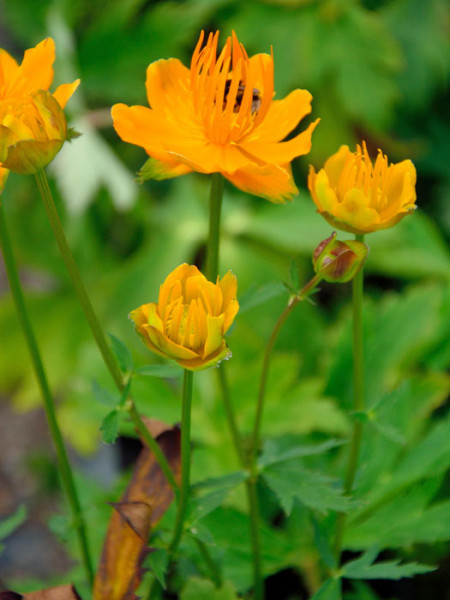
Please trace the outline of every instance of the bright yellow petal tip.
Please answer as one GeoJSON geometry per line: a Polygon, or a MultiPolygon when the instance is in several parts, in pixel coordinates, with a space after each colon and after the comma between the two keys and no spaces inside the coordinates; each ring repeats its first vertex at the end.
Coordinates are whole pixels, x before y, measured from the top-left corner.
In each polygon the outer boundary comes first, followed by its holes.
{"type": "Polygon", "coordinates": [[[325,162],[324,166],[317,174],[311,165],[308,180],[308,187],[319,212],[333,227],[356,234],[364,234],[391,227],[416,208],[416,194],[415,190],[416,178],[416,169],[409,159],[396,164],[389,164],[386,156],[379,149],[377,159],[372,163],[364,141],[355,152],[351,152],[347,146],[343,146],[325,162]]]}
{"type": "Polygon", "coordinates": [[[191,370],[198,370],[213,366],[231,354],[223,337],[230,327],[239,308],[236,297],[237,289],[236,277],[230,272],[215,283],[209,282],[196,266],[184,263],[171,272],[160,287],[158,302],[143,305],[130,313],[130,318],[134,322],[136,331],[149,349],[157,354],[174,360],[184,368],[191,370]]]}
{"type": "Polygon", "coordinates": [[[116,104],[111,111],[117,134],[125,141],[143,147],[152,160],[141,171],[139,179],[175,177],[191,171],[203,173],[220,172],[238,188],[274,202],[283,202],[297,193],[289,164],[295,158],[310,152],[311,136],[318,120],[289,141],[282,141],[311,110],[311,94],[305,90],[295,90],[283,100],[273,100],[273,55],[259,54],[249,57],[234,32],[226,41],[221,51],[217,52],[219,31],[206,37],[202,31],[188,68],[177,59],[159,60],[150,64],[147,70],[146,88],[149,107],[116,104]]]}

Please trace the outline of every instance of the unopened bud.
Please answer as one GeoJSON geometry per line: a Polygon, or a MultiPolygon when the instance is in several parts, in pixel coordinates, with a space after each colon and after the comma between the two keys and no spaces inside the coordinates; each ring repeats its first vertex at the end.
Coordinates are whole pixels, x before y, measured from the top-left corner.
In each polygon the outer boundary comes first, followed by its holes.
{"type": "Polygon", "coordinates": [[[348,282],[356,275],[363,265],[368,254],[368,246],[361,242],[354,240],[347,240],[344,242],[336,240],[336,232],[333,232],[331,236],[320,243],[314,252],[313,257],[313,264],[316,274],[320,275],[322,279],[329,282],[340,283],[348,282]]]}

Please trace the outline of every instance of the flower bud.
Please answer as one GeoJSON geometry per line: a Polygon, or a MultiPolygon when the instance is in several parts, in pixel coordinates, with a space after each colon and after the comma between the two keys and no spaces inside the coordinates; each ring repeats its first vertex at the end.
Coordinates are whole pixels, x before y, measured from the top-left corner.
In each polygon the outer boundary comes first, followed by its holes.
{"type": "Polygon", "coordinates": [[[67,125],[64,113],[57,100],[47,91],[41,90],[23,100],[10,103],[8,112],[3,119],[0,128],[2,141],[0,145],[0,161],[3,167],[17,173],[24,174],[32,174],[48,165],[61,148],[67,136],[67,125]]]}
{"type": "Polygon", "coordinates": [[[342,283],[350,281],[358,272],[362,267],[368,254],[369,249],[367,245],[361,242],[354,240],[347,240],[344,242],[336,240],[336,232],[333,232],[330,237],[321,242],[314,252],[313,257],[313,264],[315,272],[319,275],[326,281],[336,283],[342,283]]]}

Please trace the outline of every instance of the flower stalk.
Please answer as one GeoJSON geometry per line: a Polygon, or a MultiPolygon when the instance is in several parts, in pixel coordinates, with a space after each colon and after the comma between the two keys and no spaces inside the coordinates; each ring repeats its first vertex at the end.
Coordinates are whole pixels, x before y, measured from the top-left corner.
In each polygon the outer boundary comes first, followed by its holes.
{"type": "Polygon", "coordinates": [[[191,443],[191,408],[192,398],[193,372],[185,368],[184,375],[182,397],[181,443],[181,485],[174,532],[172,540],[169,547],[169,554],[173,557],[177,550],[182,537],[187,506],[189,498],[190,484],[191,443]]]}
{"type": "Polygon", "coordinates": [[[82,561],[88,582],[91,586],[93,582],[93,569],[86,532],[84,519],[71,467],[68,458],[66,449],[58,423],[53,398],[49,386],[38,345],[27,310],[7,227],[3,206],[0,198],[0,242],[12,296],[27,345],[37,380],[40,388],[49,429],[56,453],[58,467],[64,490],[68,500],[72,515],[72,519],[78,540],[82,561]]]}
{"type": "MultiPolygon", "coordinates": [[[[119,392],[123,393],[126,387],[126,381],[120,370],[118,363],[109,345],[93,308],[67,240],[52,197],[45,172],[42,168],[35,175],[39,191],[58,246],[78,298],[90,328],[105,364],[110,373],[119,392]]],[[[175,491],[177,487],[170,467],[156,440],[152,437],[142,421],[132,398],[128,396],[127,406],[129,414],[143,438],[154,453],[157,460],[168,481],[175,491]]]]}
{"type": "MultiPolygon", "coordinates": [[[[354,410],[358,412],[363,412],[365,407],[364,398],[364,373],[363,350],[362,304],[363,302],[363,269],[361,268],[352,281],[353,330],[353,377],[354,399],[354,410]]],[[[350,449],[344,482],[344,493],[348,494],[352,493],[358,462],[362,438],[363,424],[360,420],[354,420],[350,449]]],[[[339,563],[342,549],[343,538],[345,527],[346,517],[345,513],[339,513],[337,520],[335,544],[335,552],[337,563],[339,563]]],[[[357,241],[364,242],[364,235],[357,235],[354,236],[357,241]]]]}
{"type": "Polygon", "coordinates": [[[221,210],[224,186],[224,177],[219,173],[212,173],[211,178],[210,205],[209,220],[209,234],[207,244],[206,277],[211,281],[215,281],[219,272],[219,258],[220,236],[220,232],[221,210]]]}

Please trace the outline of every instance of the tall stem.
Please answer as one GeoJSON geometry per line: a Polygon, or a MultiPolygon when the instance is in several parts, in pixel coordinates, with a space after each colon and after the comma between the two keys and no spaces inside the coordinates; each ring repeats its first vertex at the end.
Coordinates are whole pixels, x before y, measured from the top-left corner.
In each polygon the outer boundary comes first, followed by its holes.
{"type": "Polygon", "coordinates": [[[53,399],[49,386],[38,346],[27,311],[8,231],[2,202],[0,197],[0,243],[12,295],[20,322],[26,341],[35,373],[42,396],[48,425],[56,453],[59,471],[65,492],[67,496],[72,514],[73,523],[77,534],[82,560],[88,581],[92,586],[93,580],[93,569],[88,545],[84,520],[72,472],[62,436],[57,421],[53,399]]]}
{"type": "Polygon", "coordinates": [[[181,481],[180,494],[177,511],[174,533],[169,549],[169,553],[174,556],[178,548],[182,536],[187,506],[189,497],[190,482],[191,444],[191,413],[193,372],[185,369],[184,373],[182,407],[181,436],[181,481]]]}
{"type": "Polygon", "coordinates": [[[253,554],[253,570],[255,586],[255,600],[263,600],[264,596],[262,581],[261,552],[259,524],[259,512],[257,490],[258,473],[257,468],[257,455],[260,445],[261,429],[267,380],[273,348],[279,333],[286,320],[298,303],[306,298],[316,287],[321,279],[317,274],[306,284],[298,294],[292,297],[278,319],[273,329],[267,345],[265,351],[258,393],[256,415],[250,445],[250,452],[248,462],[250,477],[247,483],[247,493],[251,509],[250,513],[253,554]]]}
{"type": "MultiPolygon", "coordinates": [[[[118,389],[122,393],[125,389],[126,384],[114,355],[106,339],[91,303],[68,243],[51,194],[45,172],[42,168],[36,174],[36,181],[58,246],[81,306],[105,364],[109,371],[118,389]]],[[[169,482],[176,492],[177,487],[169,465],[164,455],[160,450],[158,444],[150,434],[140,418],[133,401],[129,397],[128,407],[130,415],[153,452],[160,466],[169,482]]]]}
{"type": "MultiPolygon", "coordinates": [[[[362,267],[352,281],[353,332],[353,378],[354,410],[360,412],[364,411],[365,406],[364,397],[364,372],[363,349],[362,309],[363,299],[363,284],[364,278],[362,267]]],[[[352,491],[357,468],[362,438],[363,424],[360,420],[354,420],[350,449],[344,482],[344,493],[349,495],[352,491]]],[[[335,551],[337,563],[339,563],[342,549],[343,538],[346,520],[346,515],[343,513],[339,513],[336,526],[335,551]]],[[[362,235],[355,235],[356,240],[363,242],[365,237],[362,235]]]]}
{"type": "Polygon", "coordinates": [[[210,281],[215,282],[218,274],[220,240],[220,229],[221,211],[224,183],[224,177],[219,173],[213,173],[211,177],[210,205],[209,220],[209,233],[207,245],[206,276],[210,281]]]}

